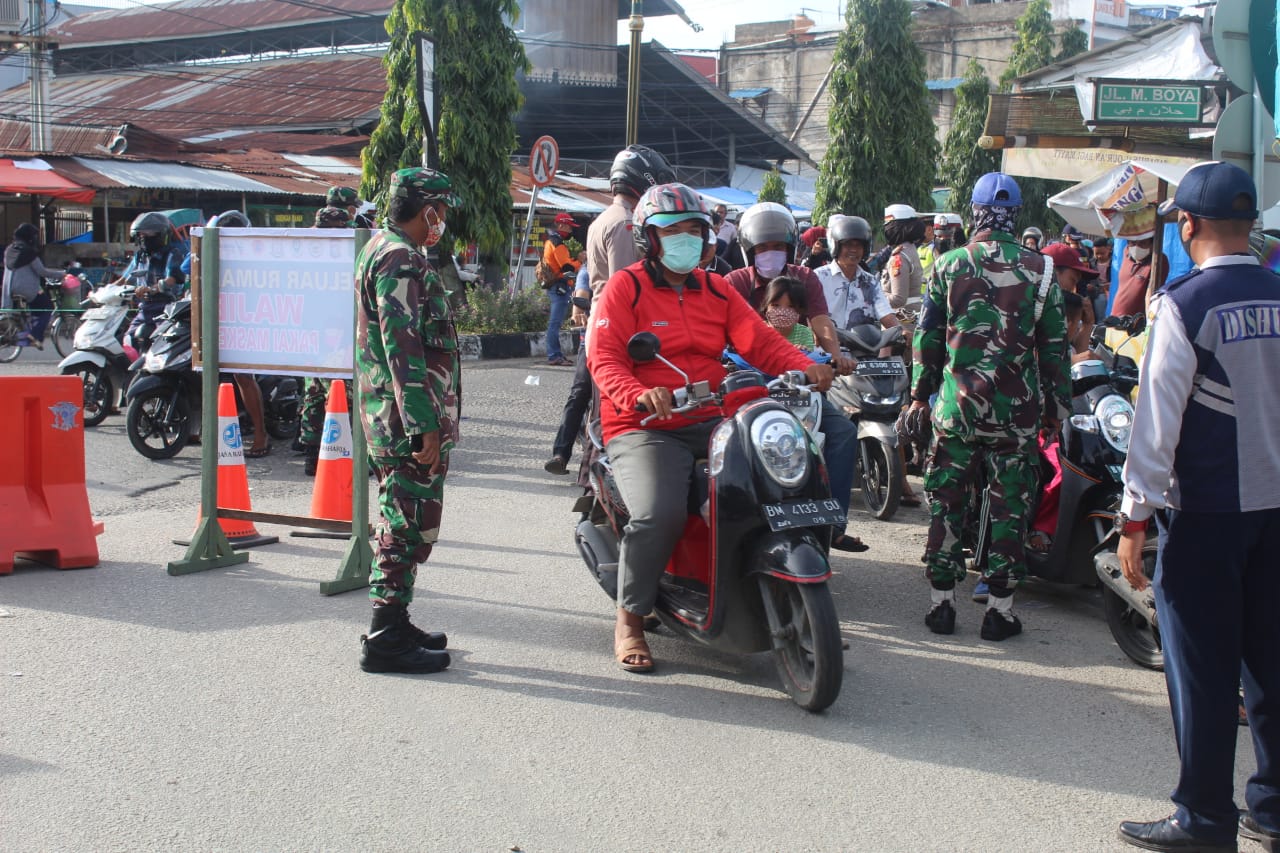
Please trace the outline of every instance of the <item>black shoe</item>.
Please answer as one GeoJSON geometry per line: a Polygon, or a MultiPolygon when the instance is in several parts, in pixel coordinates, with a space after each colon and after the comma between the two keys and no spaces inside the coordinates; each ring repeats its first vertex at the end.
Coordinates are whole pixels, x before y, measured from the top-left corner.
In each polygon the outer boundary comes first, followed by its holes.
{"type": "Polygon", "coordinates": [[[450,663],[449,653],[424,648],[400,625],[393,625],[371,634],[361,636],[361,647],[360,666],[363,671],[373,673],[398,673],[421,674],[438,672],[446,669],[450,663]]]}
{"type": "Polygon", "coordinates": [[[304,468],[304,472],[306,476],[312,477],[316,476],[318,465],[318,459],[319,453],[317,448],[313,450],[309,450],[305,458],[304,468]]]}
{"type": "Polygon", "coordinates": [[[1022,627],[1019,619],[1011,614],[1007,618],[1003,616],[994,608],[989,608],[986,612],[980,631],[981,639],[992,641],[1001,641],[1021,633],[1022,627]]]}
{"type": "Polygon", "coordinates": [[[446,633],[441,632],[430,632],[424,631],[411,623],[407,608],[402,610],[403,616],[398,625],[419,645],[425,649],[439,651],[446,649],[448,641],[446,633]]]}
{"type": "Polygon", "coordinates": [[[1146,822],[1125,821],[1121,823],[1118,832],[1118,837],[1129,844],[1145,849],[1159,851],[1178,851],[1178,853],[1237,853],[1238,847],[1234,839],[1228,842],[1213,842],[1195,837],[1179,826],[1173,816],[1161,820],[1146,822]]]}
{"type": "Polygon", "coordinates": [[[1248,811],[1242,811],[1239,819],[1238,830],[1240,836],[1259,843],[1267,853],[1277,853],[1280,849],[1280,832],[1272,832],[1261,827],[1248,811]]]}
{"type": "Polygon", "coordinates": [[[953,634],[955,629],[956,614],[950,600],[944,600],[933,607],[925,617],[925,624],[934,634],[953,634]]]}
{"type": "Polygon", "coordinates": [[[554,456],[544,464],[544,470],[551,474],[562,475],[567,474],[567,460],[559,456],[554,456]]]}

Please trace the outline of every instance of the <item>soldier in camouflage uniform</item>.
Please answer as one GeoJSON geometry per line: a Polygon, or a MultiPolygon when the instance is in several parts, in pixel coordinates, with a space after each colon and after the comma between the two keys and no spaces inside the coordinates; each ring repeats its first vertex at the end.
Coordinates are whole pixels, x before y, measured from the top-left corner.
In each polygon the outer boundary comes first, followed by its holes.
{"type": "Polygon", "coordinates": [[[1037,487],[1036,434],[1042,428],[1055,430],[1070,409],[1064,317],[1061,291],[1052,280],[1052,264],[1046,257],[1020,246],[1012,233],[1022,200],[1017,184],[1003,173],[987,173],[975,185],[972,202],[974,236],[970,244],[936,259],[914,339],[915,365],[910,418],[924,418],[931,395],[938,394],[931,414],[935,441],[924,485],[931,497],[931,523],[926,553],[933,605],[925,621],[934,633],[951,634],[955,626],[954,587],[966,575],[960,530],[980,472],[988,484],[992,526],[990,556],[984,579],[990,588],[990,603],[981,628],[982,639],[999,641],[1021,632],[1021,623],[1012,612],[1013,589],[1026,572],[1024,544],[1030,504],[1037,487]]]}
{"type": "MultiPolygon", "coordinates": [[[[347,216],[342,227],[350,227],[361,204],[361,200],[357,191],[351,188],[334,186],[327,191],[326,198],[326,208],[335,208],[346,212],[347,216]]],[[[318,212],[316,220],[320,218],[318,212]]]]}
{"type": "Polygon", "coordinates": [[[358,301],[356,375],[360,391],[360,411],[374,473],[378,476],[381,519],[376,530],[375,564],[371,578],[372,624],[368,635],[362,637],[361,669],[372,672],[435,672],[449,666],[445,635],[420,631],[409,620],[407,608],[412,599],[416,570],[427,561],[440,528],[444,482],[450,450],[456,441],[459,412],[459,366],[456,334],[443,283],[420,250],[437,244],[444,232],[446,210],[459,202],[447,177],[433,169],[411,168],[396,171],[389,185],[388,228],[375,234],[360,252],[355,268],[358,301]]]}
{"type": "MultiPolygon", "coordinates": [[[[323,426],[326,413],[327,399],[331,382],[326,378],[312,377],[305,381],[298,439],[295,448],[305,456],[304,471],[307,476],[316,476],[323,426]]],[[[314,228],[348,228],[349,220],[347,212],[339,207],[327,206],[317,210],[314,220],[314,228]]],[[[348,411],[352,410],[351,383],[346,383],[348,411]]]]}

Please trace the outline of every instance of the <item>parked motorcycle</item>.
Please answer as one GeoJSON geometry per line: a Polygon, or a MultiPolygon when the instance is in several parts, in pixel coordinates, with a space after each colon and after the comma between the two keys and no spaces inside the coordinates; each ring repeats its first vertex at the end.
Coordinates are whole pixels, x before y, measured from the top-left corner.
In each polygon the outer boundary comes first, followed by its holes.
{"type": "Polygon", "coordinates": [[[130,320],[130,312],[134,289],[131,285],[118,284],[103,286],[91,291],[87,299],[81,302],[81,306],[94,306],[84,312],[74,335],[74,350],[58,365],[62,375],[80,375],[84,389],[84,426],[89,427],[98,425],[121,403],[126,386],[132,359],[123,346],[122,341],[130,320]]]}
{"type": "Polygon", "coordinates": [[[906,405],[909,391],[909,377],[903,358],[898,355],[880,357],[881,349],[901,344],[903,327],[896,326],[885,329],[873,324],[864,324],[845,330],[836,329],[839,341],[858,362],[852,375],[837,377],[828,393],[829,400],[857,424],[859,445],[855,474],[862,491],[866,508],[877,519],[888,520],[895,514],[900,504],[904,474],[895,425],[901,410],[906,405]]]}
{"type": "MultiPolygon", "coordinates": [[[[1026,548],[1028,574],[1048,581],[1093,586],[1101,577],[1104,609],[1109,627],[1120,648],[1134,661],[1146,667],[1161,668],[1161,655],[1153,604],[1149,610],[1119,572],[1113,523],[1123,495],[1122,473],[1133,423],[1133,410],[1128,397],[1138,383],[1138,366],[1134,360],[1106,346],[1104,339],[1107,328],[1116,328],[1136,336],[1145,326],[1144,316],[1112,317],[1095,327],[1091,339],[1094,358],[1071,365],[1072,414],[1062,425],[1058,454],[1062,472],[1056,526],[1047,552],[1026,548]]],[[[989,522],[983,500],[974,565],[980,571],[986,564],[989,522]]],[[[1143,554],[1149,576],[1154,572],[1155,547],[1153,542],[1143,554]]]]}
{"type": "MultiPolygon", "coordinates": [[[[843,652],[838,620],[828,584],[830,526],[841,521],[840,503],[832,499],[816,439],[821,415],[821,397],[810,389],[803,374],[791,373],[768,382],[755,370],[731,372],[714,392],[707,382],[690,383],[688,375],[660,356],[657,336],[640,332],[629,341],[628,352],[637,363],[659,359],[685,380],[674,395],[676,413],[711,407],[726,415],[710,441],[706,462],[698,463],[691,486],[689,515],[682,538],[662,577],[655,612],[664,625],[677,635],[735,655],[772,651],[779,674],[794,702],[813,712],[827,708],[839,694],[843,672],[843,652]]],[[[591,467],[592,492],[580,498],[573,511],[583,514],[575,532],[575,543],[592,575],[610,597],[616,600],[619,547],[628,517],[596,422],[588,428],[598,454],[591,467]]]]}
{"type": "MultiPolygon", "coordinates": [[[[167,459],[179,453],[191,439],[198,437],[201,423],[201,379],[192,368],[191,329],[191,304],[188,298],[171,304],[160,317],[149,350],[130,367],[136,374],[127,391],[128,406],[126,428],[131,443],[138,452],[151,459],[167,459]]],[[[263,400],[265,428],[272,437],[284,441],[292,439],[300,425],[300,383],[294,376],[256,376],[263,400]]],[[[242,429],[248,419],[241,406],[242,429]]]]}

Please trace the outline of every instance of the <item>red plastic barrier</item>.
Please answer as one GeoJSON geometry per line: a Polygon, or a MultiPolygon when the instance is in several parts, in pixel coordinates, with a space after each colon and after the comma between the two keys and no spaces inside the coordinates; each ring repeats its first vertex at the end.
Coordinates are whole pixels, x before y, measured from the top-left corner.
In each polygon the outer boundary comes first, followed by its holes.
{"type": "Polygon", "coordinates": [[[79,376],[37,377],[0,377],[0,575],[11,574],[16,554],[63,569],[91,567],[100,563],[96,536],[102,529],[92,521],[85,482],[84,426],[82,417],[83,387],[79,376]]]}

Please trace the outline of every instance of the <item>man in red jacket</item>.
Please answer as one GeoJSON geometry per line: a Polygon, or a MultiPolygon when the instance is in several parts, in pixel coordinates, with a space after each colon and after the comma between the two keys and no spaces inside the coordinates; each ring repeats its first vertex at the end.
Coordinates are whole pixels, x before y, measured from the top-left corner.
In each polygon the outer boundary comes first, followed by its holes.
{"type": "Polygon", "coordinates": [[[633,334],[644,330],[659,336],[663,356],[686,372],[691,382],[707,381],[715,388],[726,375],[720,357],[728,342],[754,364],[773,374],[799,369],[823,391],[831,384],[832,372],[828,366],[815,364],[768,326],[720,276],[697,270],[712,218],[699,194],[680,183],[655,186],[638,201],[633,228],[645,259],[612,275],[592,314],[593,330],[587,357],[591,373],[600,390],[603,434],[619,490],[630,514],[619,558],[618,607],[615,631],[615,658],[625,671],[651,672],[654,663],[643,632],[643,618],[654,608],[660,577],[678,542],[687,512],[687,493],[695,459],[705,455],[712,430],[722,418],[715,408],[675,415],[670,385],[681,378],[660,362],[635,363],[627,353],[627,343],[633,334]],[[650,412],[658,417],[642,428],[641,421],[650,412]]]}

